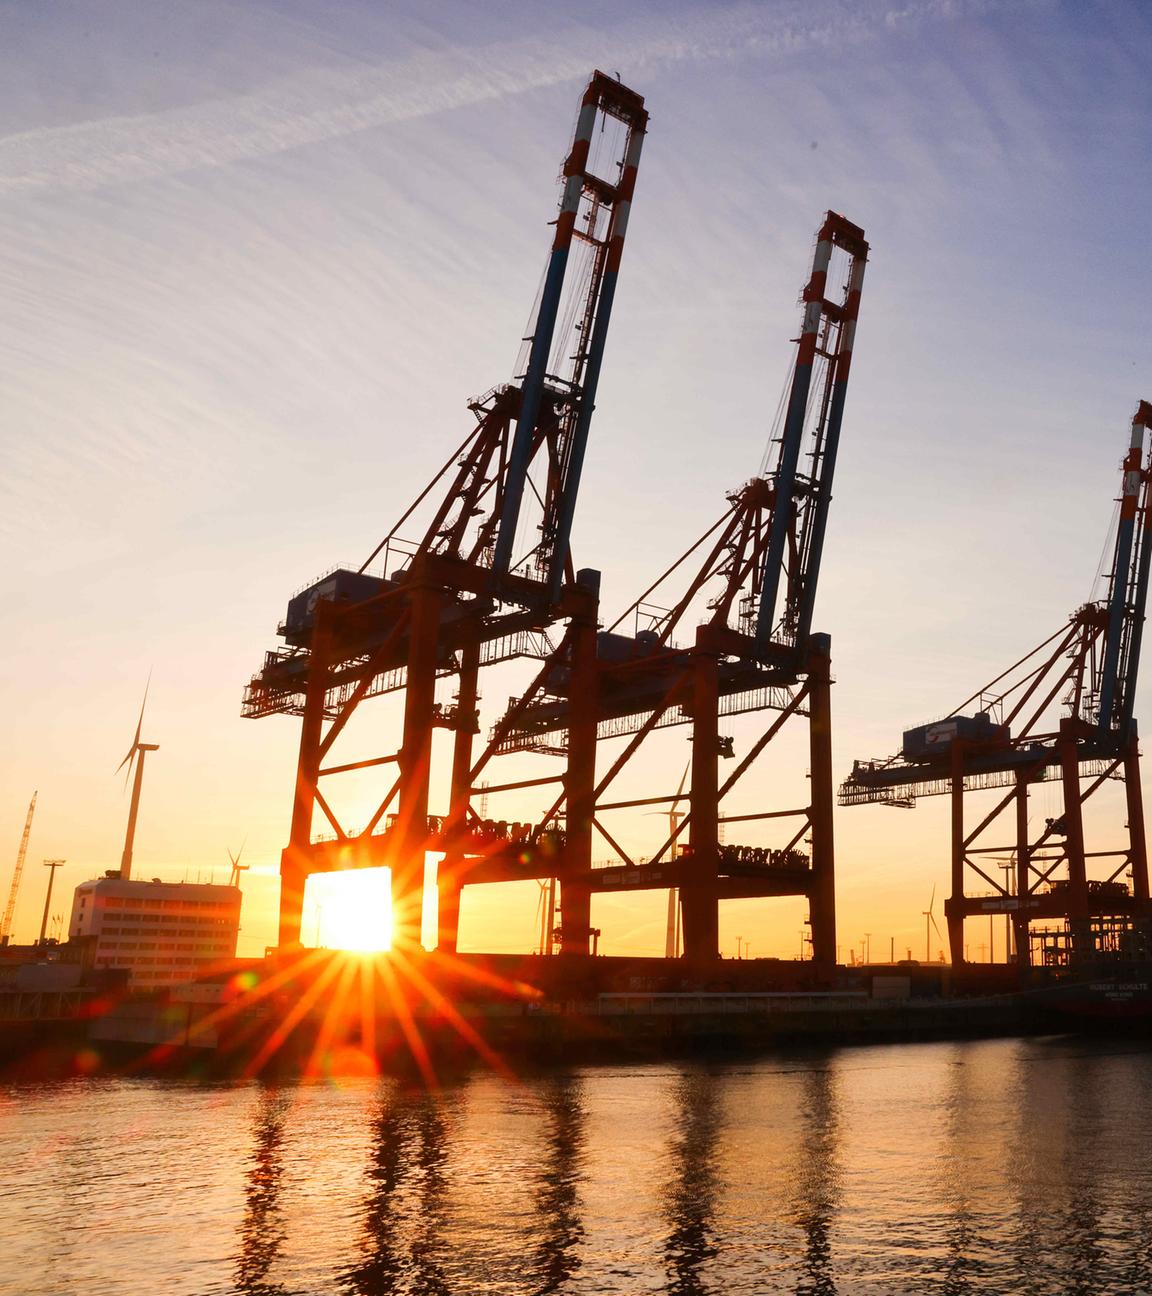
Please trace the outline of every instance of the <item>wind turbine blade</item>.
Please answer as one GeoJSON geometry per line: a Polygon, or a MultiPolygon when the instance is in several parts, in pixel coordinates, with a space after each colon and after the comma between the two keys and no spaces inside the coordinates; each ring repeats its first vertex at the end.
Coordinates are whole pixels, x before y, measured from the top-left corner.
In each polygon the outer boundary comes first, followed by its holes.
{"type": "Polygon", "coordinates": [[[672,804],[672,808],[674,811],[676,806],[682,798],[684,788],[691,765],[690,759],[685,768],[678,787],[676,797],[672,804]]]}
{"type": "Polygon", "coordinates": [[[538,934],[542,926],[544,917],[546,901],[547,885],[543,880],[537,879],[539,890],[534,918],[534,928],[538,934]]]}
{"type": "Polygon", "coordinates": [[[151,671],[149,674],[142,702],[133,744],[133,749],[139,746],[142,732],[142,721],[145,710],[150,683],[151,671]]]}
{"type": "Polygon", "coordinates": [[[943,934],[940,930],[933,915],[929,915],[932,927],[940,939],[943,940],[944,938],[943,934]]]}
{"type": "MultiPolygon", "coordinates": [[[[128,753],[117,768],[116,773],[132,760],[140,745],[142,730],[142,722],[147,700],[151,676],[150,669],[147,681],[134,738],[128,753]]],[[[125,778],[130,777],[131,769],[129,769],[129,774],[125,778]]]]}
{"type": "Polygon", "coordinates": [[[933,911],[936,886],[934,883],[932,889],[929,907],[928,914],[931,915],[933,911]]]}

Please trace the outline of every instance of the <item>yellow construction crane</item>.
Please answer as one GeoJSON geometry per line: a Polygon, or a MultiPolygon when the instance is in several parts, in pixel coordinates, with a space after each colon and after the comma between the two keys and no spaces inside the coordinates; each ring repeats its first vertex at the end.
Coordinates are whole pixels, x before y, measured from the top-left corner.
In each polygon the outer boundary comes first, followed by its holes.
{"type": "Polygon", "coordinates": [[[38,793],[34,792],[28,810],[6,906],[0,928],[0,945],[6,944],[9,940],[19,887],[27,850],[32,822],[38,793]]]}

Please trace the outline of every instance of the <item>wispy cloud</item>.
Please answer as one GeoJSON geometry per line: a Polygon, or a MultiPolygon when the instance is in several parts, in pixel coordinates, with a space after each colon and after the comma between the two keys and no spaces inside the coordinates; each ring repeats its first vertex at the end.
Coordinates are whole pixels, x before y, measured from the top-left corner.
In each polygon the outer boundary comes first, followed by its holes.
{"type": "Polygon", "coordinates": [[[422,52],[374,66],[319,70],[279,81],[249,95],[214,99],[153,114],[115,117],[0,137],[0,193],[11,196],[68,190],[85,191],[254,159],[579,78],[595,62],[607,56],[629,76],[678,62],[794,52],[826,45],[871,39],[892,29],[929,20],[949,20],[988,8],[991,0],[911,0],[901,4],[832,3],[791,5],[739,4],[681,18],[650,16],[624,22],[609,33],[577,28],[552,41],[527,38],[477,49],[422,52]]]}

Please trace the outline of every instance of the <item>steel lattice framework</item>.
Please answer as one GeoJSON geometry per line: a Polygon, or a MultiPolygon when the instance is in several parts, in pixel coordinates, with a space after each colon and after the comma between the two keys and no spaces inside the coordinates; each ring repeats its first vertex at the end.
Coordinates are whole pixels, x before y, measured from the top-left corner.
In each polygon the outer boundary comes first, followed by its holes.
{"type": "Polygon", "coordinates": [[[1018,962],[1029,964],[1033,921],[1065,920],[1069,957],[1083,959],[1097,953],[1095,935],[1110,919],[1124,918],[1130,927],[1149,917],[1149,884],[1134,699],[1152,553],[1152,445],[1144,458],[1145,432],[1152,427],[1152,406],[1141,401],[1132,420],[1107,597],[1079,607],[1068,623],[939,722],[906,732],[901,754],[883,761],[857,761],[838,794],[841,805],[878,804],[912,807],[919,796],[948,795],[951,799],[951,893],[946,906],[952,962],[964,962],[964,918],[1007,912],[1012,917],[1018,962]],[[1085,849],[1084,804],[1112,779],[1123,780],[1126,793],[1126,841],[1122,847],[1096,851],[1085,849]],[[1030,827],[1029,790],[1036,784],[1058,779],[1063,809],[1037,832],[1030,827]],[[1006,789],[973,828],[965,820],[966,795],[992,789],[1006,789]],[[990,839],[1011,810],[1015,823],[1007,843],[990,839]],[[994,876],[998,856],[1011,862],[1010,879],[994,876]]]}
{"type": "MultiPolygon", "coordinates": [[[[583,94],[571,149],[563,165],[560,207],[522,374],[470,404],[475,423],[457,450],[358,571],[338,570],[292,599],[281,632],[288,646],[270,653],[244,695],[244,715],[297,714],[302,721],[290,840],[281,861],[280,945],[298,945],[305,882],[312,872],[384,865],[392,869],[395,941],[415,945],[420,939],[425,853],[466,842],[473,816],[464,795],[477,730],[478,669],[493,662],[549,652],[548,628],[559,621],[596,626],[598,574],[574,572],[569,551],[571,530],[647,119],[642,97],[598,71],[583,94]],[[386,692],[403,692],[402,738],[397,750],[354,760],[335,758],[335,747],[362,702],[386,692]],[[342,823],[320,783],[355,771],[397,767],[368,823],[354,832],[342,823]],[[428,817],[433,733],[440,726],[454,733],[451,811],[444,821],[428,817]],[[445,708],[434,701],[438,677],[458,679],[455,703],[445,708]],[[332,833],[330,842],[313,836],[318,813],[332,833]],[[406,545],[400,537],[406,527],[422,538],[406,545]],[[383,576],[368,570],[383,555],[383,576]]],[[[460,892],[448,867],[440,884],[441,943],[454,946],[460,892]]]]}
{"type": "Polygon", "coordinates": [[[835,955],[829,639],[810,630],[868,248],[862,230],[831,211],[819,231],[812,271],[803,293],[804,315],[782,432],[774,443],[771,469],[730,496],[723,516],[606,631],[598,635],[593,621],[575,618],[526,691],[511,703],[471,773],[473,789],[493,758],[518,750],[552,754],[565,760],[564,774],[487,787],[489,795],[555,783],[558,794],[538,822],[514,834],[506,846],[470,860],[462,849],[453,859],[465,883],[498,882],[526,876],[558,878],[561,889],[559,940],[562,952],[586,952],[595,935],[589,923],[592,892],[671,888],[681,893],[686,956],[699,964],[718,956],[718,900],[799,894],[809,897],[815,958],[830,969],[835,955]],[[692,750],[688,810],[651,860],[632,862],[607,824],[612,811],[679,803],[680,793],[612,801],[610,787],[655,729],[677,724],[691,725],[692,750]],[[774,850],[720,844],[722,802],[790,719],[809,719],[812,800],[804,807],[751,814],[726,821],[790,820],[784,843],[774,850]],[[717,758],[732,754],[718,733],[721,716],[754,711],[772,715],[765,730],[722,783],[717,758]],[[648,615],[647,600],[668,588],[690,571],[672,608],[648,615]],[[604,771],[597,773],[597,740],[629,739],[604,771]],[[622,861],[616,866],[593,868],[593,842],[598,835],[622,861]],[[673,642],[703,602],[707,612],[687,648],[673,642]],[[829,292],[829,271],[837,248],[844,281],[829,292]],[[797,849],[807,835],[812,856],[797,849]],[[635,615],[633,634],[619,628],[635,615]]]}

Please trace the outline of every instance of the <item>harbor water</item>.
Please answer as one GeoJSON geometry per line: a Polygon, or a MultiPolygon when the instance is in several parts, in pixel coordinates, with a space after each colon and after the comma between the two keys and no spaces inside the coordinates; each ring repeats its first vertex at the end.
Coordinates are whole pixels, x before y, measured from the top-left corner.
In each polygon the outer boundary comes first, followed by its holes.
{"type": "Polygon", "coordinates": [[[865,1293],[1149,1293],[1152,1287],[1152,1049],[1145,1043],[1060,1037],[782,1052],[753,1061],[600,1066],[513,1076],[485,1070],[445,1081],[437,1091],[371,1076],[281,1084],[196,1085],[142,1078],[99,1078],[0,1086],[4,1187],[0,1195],[0,1292],[14,1296],[174,1296],[417,1293],[803,1293],[812,1296],[865,1293]]]}

